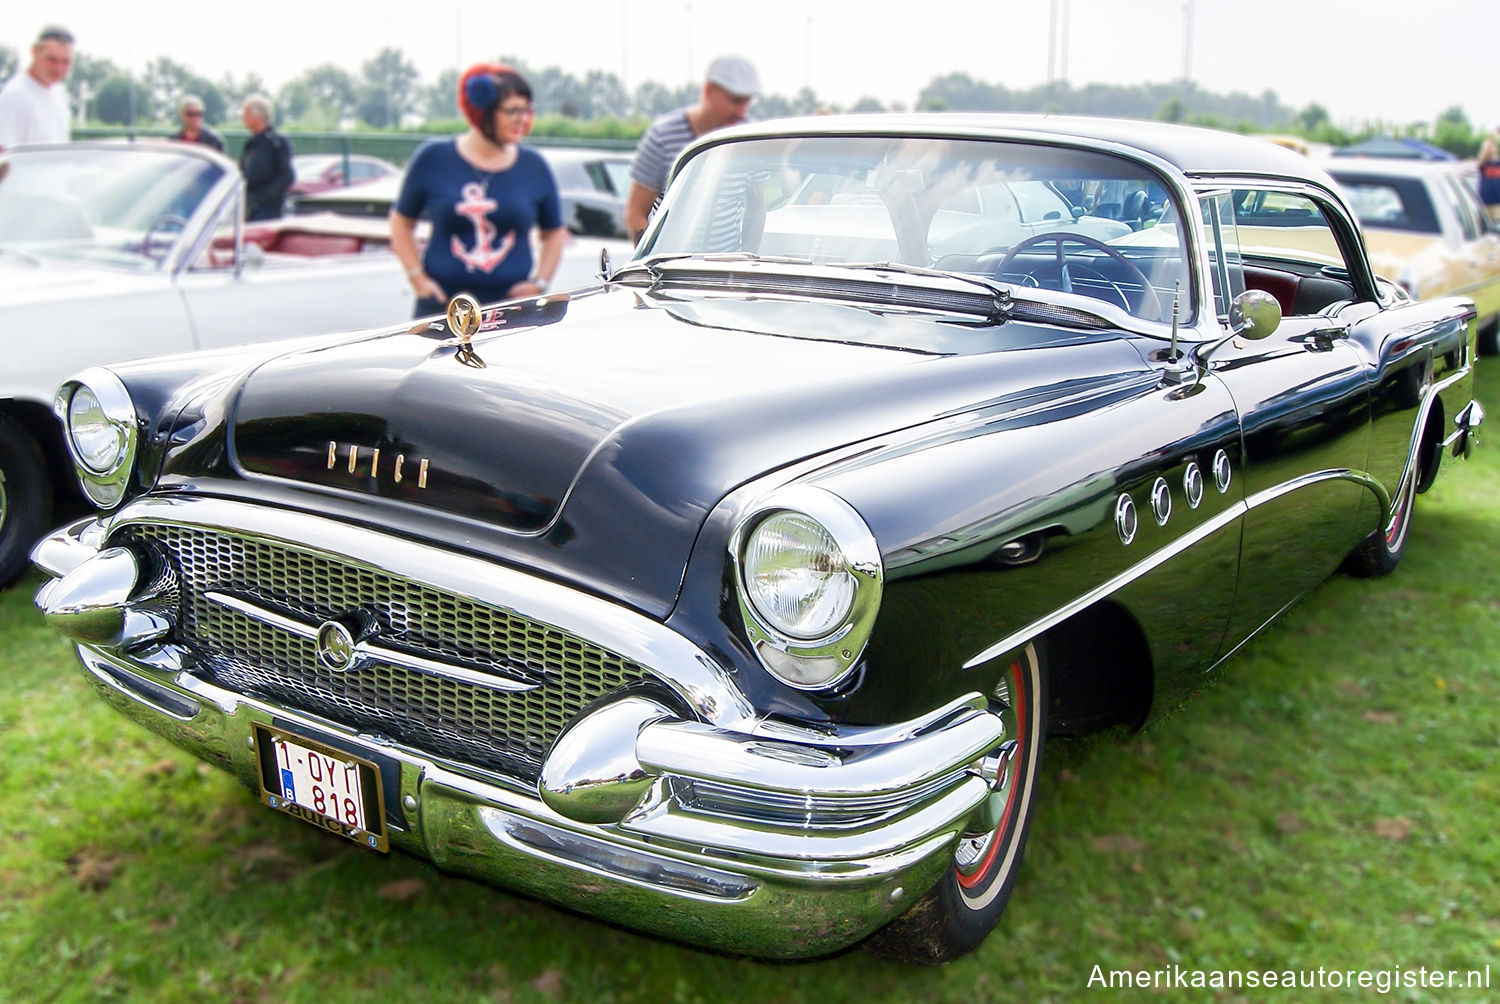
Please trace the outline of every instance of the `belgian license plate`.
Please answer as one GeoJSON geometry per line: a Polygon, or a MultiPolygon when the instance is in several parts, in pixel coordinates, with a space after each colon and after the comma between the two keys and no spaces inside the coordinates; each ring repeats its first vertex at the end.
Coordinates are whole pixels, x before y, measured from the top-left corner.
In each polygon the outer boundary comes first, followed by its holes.
{"type": "Polygon", "coordinates": [[[263,800],[268,806],[380,852],[388,851],[378,765],[287,731],[254,726],[263,800]]]}

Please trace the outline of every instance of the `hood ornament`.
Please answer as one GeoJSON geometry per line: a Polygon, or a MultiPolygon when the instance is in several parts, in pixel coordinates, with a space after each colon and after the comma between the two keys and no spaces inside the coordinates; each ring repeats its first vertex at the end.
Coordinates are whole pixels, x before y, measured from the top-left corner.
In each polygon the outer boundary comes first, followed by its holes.
{"type": "Polygon", "coordinates": [[[476,298],[466,293],[458,293],[449,301],[446,312],[446,319],[450,333],[457,337],[461,343],[467,344],[479,329],[482,321],[482,309],[476,298]]]}

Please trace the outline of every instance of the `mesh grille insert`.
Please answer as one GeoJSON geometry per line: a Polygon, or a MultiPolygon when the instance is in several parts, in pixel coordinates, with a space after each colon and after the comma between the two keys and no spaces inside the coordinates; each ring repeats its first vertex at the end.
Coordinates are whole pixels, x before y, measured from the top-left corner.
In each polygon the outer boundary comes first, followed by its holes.
{"type": "Polygon", "coordinates": [[[325,555],[296,551],[272,541],[191,527],[145,524],[125,527],[118,543],[153,544],[166,554],[180,576],[182,609],[177,638],[200,660],[199,672],[219,685],[334,720],[352,729],[379,733],[441,758],[476,765],[534,782],[551,741],[586,702],[645,675],[643,666],[566,632],[494,606],[325,555]],[[471,671],[490,672],[540,685],[525,693],[507,693],[414,670],[375,663],[339,674],[318,663],[315,642],[207,600],[204,593],[215,590],[237,595],[311,625],[358,610],[375,615],[380,644],[471,671]]]}

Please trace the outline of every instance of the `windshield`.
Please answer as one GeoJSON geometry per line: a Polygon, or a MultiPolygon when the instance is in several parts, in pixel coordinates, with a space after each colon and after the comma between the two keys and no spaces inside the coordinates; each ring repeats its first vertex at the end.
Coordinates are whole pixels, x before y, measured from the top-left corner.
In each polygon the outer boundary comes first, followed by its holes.
{"type": "Polygon", "coordinates": [[[711,147],[689,160],[669,187],[659,224],[637,254],[737,254],[805,260],[814,264],[896,263],[987,276],[1021,287],[1042,288],[1095,297],[1149,320],[1166,319],[1177,284],[1190,291],[1181,237],[1175,227],[1142,241],[1171,204],[1165,181],[1143,165],[1108,154],[1015,142],[911,137],[814,136],[737,141],[711,147]]]}
{"type": "Polygon", "coordinates": [[[181,237],[188,220],[225,172],[219,164],[164,147],[157,149],[122,146],[119,150],[82,147],[51,150],[16,150],[0,162],[0,248],[41,256],[136,269],[154,269],[181,237]]]}

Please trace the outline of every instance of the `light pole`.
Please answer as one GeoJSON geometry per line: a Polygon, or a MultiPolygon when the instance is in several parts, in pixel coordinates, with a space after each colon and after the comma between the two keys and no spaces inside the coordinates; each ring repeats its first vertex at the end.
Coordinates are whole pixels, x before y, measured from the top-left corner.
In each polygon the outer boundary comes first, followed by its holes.
{"type": "Polygon", "coordinates": [[[685,13],[685,24],[687,36],[687,43],[685,47],[687,55],[687,81],[690,85],[694,81],[696,74],[696,66],[693,51],[694,43],[693,6],[691,1],[684,3],[685,13]]]}
{"type": "Polygon", "coordinates": [[[1055,69],[1058,40],[1058,8],[1059,0],[1050,0],[1048,57],[1047,74],[1047,81],[1049,85],[1055,82],[1056,76],[1055,69]]]}
{"type": "Polygon", "coordinates": [[[1062,82],[1066,85],[1069,75],[1068,65],[1069,47],[1070,15],[1070,6],[1071,0],[1061,0],[1062,4],[1061,37],[1061,52],[1060,61],[1062,82]]]}
{"type": "Polygon", "coordinates": [[[1195,4],[1195,0],[1184,0],[1182,5],[1183,19],[1183,63],[1182,76],[1185,92],[1192,79],[1192,56],[1195,4]]]}
{"type": "Polygon", "coordinates": [[[813,45],[813,15],[809,12],[806,17],[805,50],[805,63],[804,86],[811,93],[811,77],[813,61],[812,53],[813,45]]]}

